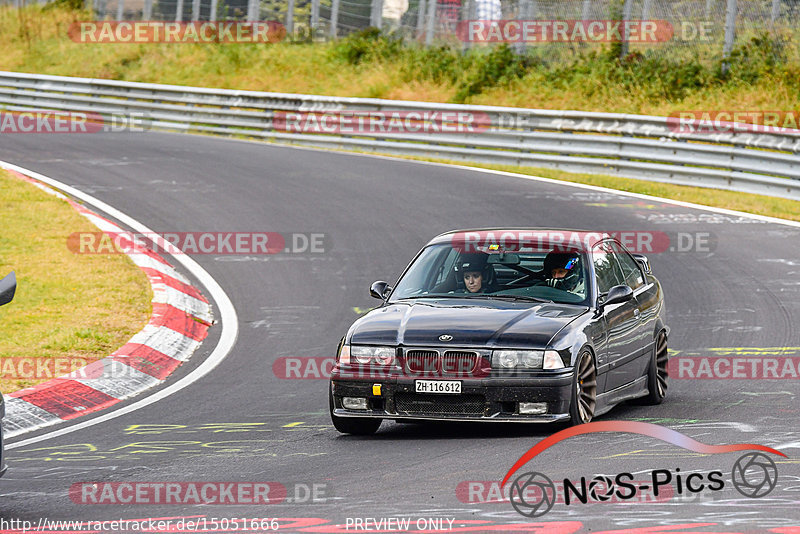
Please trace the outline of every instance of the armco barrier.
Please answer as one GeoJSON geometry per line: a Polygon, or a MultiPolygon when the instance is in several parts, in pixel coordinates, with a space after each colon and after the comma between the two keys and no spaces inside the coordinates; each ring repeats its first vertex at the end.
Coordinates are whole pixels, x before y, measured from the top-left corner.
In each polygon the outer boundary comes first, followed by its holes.
{"type": "Polygon", "coordinates": [[[710,134],[677,132],[665,117],[574,111],[546,110],[275,93],[201,88],[7,72],[0,71],[0,105],[9,111],[52,110],[145,115],[153,128],[177,131],[249,136],[283,143],[404,155],[417,155],[467,161],[555,168],[573,172],[608,174],[640,179],[761,194],[800,200],[800,130],[786,130],[773,133],[731,132],[710,134]],[[379,133],[367,132],[326,134],[290,133],[274,126],[275,112],[339,112],[343,111],[468,112],[484,118],[484,128],[468,133],[379,133]]]}

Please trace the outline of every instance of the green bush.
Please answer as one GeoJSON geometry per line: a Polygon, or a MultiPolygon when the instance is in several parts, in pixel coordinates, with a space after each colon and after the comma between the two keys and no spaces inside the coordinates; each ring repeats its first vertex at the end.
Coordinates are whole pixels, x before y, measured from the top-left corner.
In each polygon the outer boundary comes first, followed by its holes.
{"type": "Polygon", "coordinates": [[[80,11],[84,10],[84,0],[54,0],[46,4],[42,9],[45,11],[56,9],[65,9],[71,11],[80,11]]]}
{"type": "MultiPolygon", "coordinates": [[[[465,51],[446,45],[426,47],[384,34],[375,28],[368,28],[338,41],[331,48],[334,58],[352,65],[388,62],[398,64],[404,81],[428,81],[451,84],[456,91],[451,101],[461,103],[492,88],[504,86],[527,77],[538,80],[546,79],[548,85],[588,95],[603,87],[616,87],[641,96],[648,103],[676,102],[699,90],[723,84],[752,83],[779,70],[785,76],[791,63],[786,56],[789,42],[765,33],[735,48],[730,57],[730,70],[723,75],[720,61],[702,60],[698,52],[671,54],[667,51],[634,51],[620,59],[621,43],[613,43],[601,50],[578,51],[571,60],[548,61],[547,54],[521,53],[505,44],[489,47],[477,47],[465,51]]],[[[611,9],[622,9],[620,2],[611,9]]]]}
{"type": "Polygon", "coordinates": [[[749,83],[754,83],[763,77],[781,72],[788,63],[786,51],[791,45],[791,41],[787,38],[773,36],[768,33],[763,33],[736,47],[732,51],[728,60],[729,68],[728,72],[723,76],[721,66],[718,74],[720,78],[749,83]]]}
{"type": "Polygon", "coordinates": [[[394,58],[402,53],[403,45],[402,39],[386,35],[376,28],[370,27],[349,35],[335,43],[331,49],[332,57],[352,65],[356,65],[373,61],[379,61],[394,58]]]}
{"type": "Polygon", "coordinates": [[[464,56],[468,64],[464,70],[465,76],[458,84],[457,90],[453,100],[458,103],[463,103],[471,96],[479,94],[485,89],[498,86],[504,86],[517,79],[523,78],[529,70],[531,65],[525,56],[517,54],[506,44],[489,49],[488,53],[472,53],[464,56]]]}

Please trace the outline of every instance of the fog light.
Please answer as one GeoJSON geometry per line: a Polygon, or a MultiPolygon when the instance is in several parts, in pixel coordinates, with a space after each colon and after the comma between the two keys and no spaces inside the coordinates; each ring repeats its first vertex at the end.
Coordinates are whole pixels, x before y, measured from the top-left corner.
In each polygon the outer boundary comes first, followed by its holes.
{"type": "Polygon", "coordinates": [[[344,408],[352,410],[367,410],[367,399],[365,398],[343,397],[343,404],[344,408]]]}
{"type": "Polygon", "coordinates": [[[547,403],[540,402],[536,403],[526,402],[519,402],[519,414],[536,415],[543,414],[547,413],[547,403]]]}

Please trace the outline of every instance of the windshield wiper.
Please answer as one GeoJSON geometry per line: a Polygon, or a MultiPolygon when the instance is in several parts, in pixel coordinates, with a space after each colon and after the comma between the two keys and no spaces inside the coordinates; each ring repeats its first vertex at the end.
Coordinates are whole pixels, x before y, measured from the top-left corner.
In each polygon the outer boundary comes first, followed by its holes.
{"type": "Polygon", "coordinates": [[[452,295],[444,294],[430,294],[426,295],[419,295],[403,297],[397,298],[397,300],[410,300],[414,299],[435,298],[447,298],[452,297],[452,295]]]}
{"type": "Polygon", "coordinates": [[[493,294],[492,294],[486,296],[502,299],[508,299],[518,301],[525,301],[547,303],[553,303],[554,301],[537,297],[530,296],[516,295],[499,294],[495,295],[493,294]]]}
{"type": "Polygon", "coordinates": [[[399,298],[396,300],[409,300],[431,298],[440,299],[444,298],[459,299],[494,299],[521,301],[548,303],[553,303],[554,301],[546,299],[530,296],[515,295],[495,294],[440,294],[418,295],[399,298]]]}

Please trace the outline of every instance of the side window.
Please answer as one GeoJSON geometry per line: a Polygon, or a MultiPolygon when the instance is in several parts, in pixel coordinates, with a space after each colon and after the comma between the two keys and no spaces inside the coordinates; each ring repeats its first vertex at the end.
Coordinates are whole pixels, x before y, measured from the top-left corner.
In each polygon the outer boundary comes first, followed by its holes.
{"type": "Polygon", "coordinates": [[[632,288],[636,289],[644,284],[644,279],[641,271],[636,261],[616,242],[611,242],[610,245],[618,260],[624,277],[625,283],[632,288]]]}
{"type": "Polygon", "coordinates": [[[622,283],[622,275],[613,252],[605,242],[601,244],[596,245],[592,252],[592,258],[597,278],[598,289],[601,294],[606,293],[613,287],[622,283]]]}

